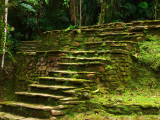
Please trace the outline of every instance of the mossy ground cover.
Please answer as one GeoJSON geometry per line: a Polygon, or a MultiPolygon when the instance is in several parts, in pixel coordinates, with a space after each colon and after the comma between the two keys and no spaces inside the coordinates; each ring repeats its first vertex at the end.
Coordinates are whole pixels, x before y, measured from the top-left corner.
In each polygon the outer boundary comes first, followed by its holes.
{"type": "MultiPolygon", "coordinates": [[[[135,115],[137,114],[129,115],[115,115],[107,113],[103,108],[102,104],[111,101],[117,103],[116,99],[121,98],[124,104],[125,103],[136,103],[147,104],[155,105],[160,104],[160,91],[159,87],[160,79],[159,70],[159,51],[159,42],[157,41],[152,37],[151,38],[152,42],[145,41],[142,44],[139,48],[140,48],[140,50],[136,59],[133,59],[132,74],[131,76],[132,80],[128,82],[128,88],[125,88],[125,92],[120,94],[119,93],[117,94],[116,92],[111,94],[107,93],[103,94],[98,92],[96,94],[92,95],[92,97],[90,101],[91,102],[96,105],[100,106],[98,110],[98,108],[94,108],[94,106],[90,106],[90,108],[88,108],[88,110],[84,108],[84,112],[82,106],[76,106],[81,109],[80,112],[76,111],[72,112],[74,114],[70,114],[66,115],[62,118],[60,119],[71,120],[79,120],[90,119],[94,120],[107,119],[107,116],[118,117],[130,117],[141,116],[141,114],[135,115]]],[[[0,102],[5,101],[12,101],[16,100],[14,88],[13,80],[7,80],[4,85],[0,85],[0,102]]],[[[155,116],[159,116],[157,115],[144,115],[148,117],[155,116]]]]}

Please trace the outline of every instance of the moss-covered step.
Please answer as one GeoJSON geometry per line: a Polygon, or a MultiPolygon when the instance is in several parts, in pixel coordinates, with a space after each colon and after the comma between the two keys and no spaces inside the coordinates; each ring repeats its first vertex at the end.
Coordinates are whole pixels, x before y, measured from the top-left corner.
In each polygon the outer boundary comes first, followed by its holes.
{"type": "Polygon", "coordinates": [[[96,74],[101,74],[97,72],[96,72],[80,71],[82,72],[70,71],[62,71],[48,70],[48,75],[52,77],[61,77],[72,78],[73,77],[79,79],[87,79],[91,80],[95,78],[96,76],[96,74]]]}
{"type": "Polygon", "coordinates": [[[53,106],[58,104],[56,102],[60,99],[65,98],[64,96],[60,96],[51,94],[41,93],[36,93],[22,92],[16,92],[14,93],[19,96],[17,96],[17,101],[19,101],[29,103],[34,103],[39,104],[43,103],[45,105],[53,105],[53,106]]]}
{"type": "Polygon", "coordinates": [[[142,41],[144,36],[143,33],[137,33],[134,35],[122,35],[108,36],[104,36],[102,40],[105,41],[105,40],[118,41],[130,41],[139,42],[140,41],[141,42],[142,41]],[[140,38],[141,38],[141,39],[140,40],[140,38]]]}
{"type": "Polygon", "coordinates": [[[32,50],[26,49],[28,50],[21,50],[21,52],[35,52],[37,50],[32,50]]]}
{"type": "Polygon", "coordinates": [[[3,120],[47,120],[45,119],[40,119],[36,118],[26,117],[16,115],[5,112],[0,112],[0,119],[3,120]]]}
{"type": "Polygon", "coordinates": [[[81,26],[80,29],[89,29],[87,28],[92,29],[99,28],[97,29],[102,28],[112,28],[119,27],[132,26],[133,23],[126,23],[120,22],[116,22],[114,23],[110,23],[97,25],[87,26],[81,26]]]}
{"type": "Polygon", "coordinates": [[[77,105],[83,103],[85,103],[85,101],[64,101],[66,102],[63,101],[61,102],[60,103],[60,104],[65,105],[77,105]]]}
{"type": "Polygon", "coordinates": [[[103,64],[105,63],[58,63],[59,67],[59,70],[72,70],[76,71],[74,70],[79,71],[88,71],[92,72],[96,71],[100,72],[105,70],[104,69],[103,64]]]}
{"type": "Polygon", "coordinates": [[[151,25],[147,26],[135,26],[130,28],[129,30],[130,32],[134,32],[138,31],[141,32],[139,31],[143,32],[143,30],[146,30],[151,29],[149,30],[153,29],[157,29],[160,28],[160,25],[151,25]]]}
{"type": "Polygon", "coordinates": [[[85,44],[85,50],[91,50],[89,49],[95,50],[99,50],[103,49],[107,50],[116,49],[122,49],[126,50],[130,49],[132,43],[136,43],[137,42],[127,41],[103,41],[101,42],[87,42],[83,43],[85,44]]]}
{"type": "Polygon", "coordinates": [[[54,114],[51,113],[51,109],[52,111],[54,107],[50,106],[46,106],[41,104],[27,104],[29,103],[17,102],[10,101],[6,102],[0,102],[0,103],[2,106],[2,110],[3,112],[7,112],[9,113],[18,115],[26,117],[44,118],[48,119],[49,118],[54,114]]]}
{"type": "Polygon", "coordinates": [[[71,96],[73,96],[73,94],[64,93],[63,91],[67,90],[71,90],[76,88],[78,87],[72,86],[56,86],[58,85],[55,86],[51,85],[47,85],[35,84],[31,84],[30,86],[29,84],[28,92],[43,93],[52,94],[56,95],[60,96],[58,95],[64,96],[68,96],[66,97],[71,96]]]}
{"type": "Polygon", "coordinates": [[[78,87],[81,87],[79,86],[85,83],[91,83],[94,81],[90,80],[81,79],[71,78],[66,78],[52,77],[39,77],[39,82],[40,84],[55,85],[70,85],[78,87]]]}
{"type": "Polygon", "coordinates": [[[127,29],[131,27],[126,26],[128,27],[120,27],[110,28],[106,28],[102,29],[102,33],[101,31],[102,34],[108,32],[112,32],[110,33],[117,32],[123,32],[127,30],[129,30],[127,29]]]}
{"type": "Polygon", "coordinates": [[[106,58],[109,57],[110,53],[115,53],[126,54],[127,51],[122,49],[117,49],[119,50],[115,49],[111,49],[113,50],[106,50],[102,51],[100,50],[96,51],[98,50],[92,51],[70,51],[67,53],[65,53],[61,56],[63,56],[67,57],[65,56],[70,57],[88,57],[86,58],[90,57],[101,56],[102,58],[106,58]]]}
{"type": "Polygon", "coordinates": [[[44,94],[40,93],[42,94],[38,93],[34,93],[24,92],[15,92],[16,95],[20,95],[29,96],[35,96],[36,97],[37,96],[49,98],[59,99],[66,98],[63,96],[59,96],[48,94],[44,94]]]}
{"type": "Polygon", "coordinates": [[[27,86],[32,87],[43,88],[47,88],[53,90],[60,90],[73,89],[77,87],[71,86],[59,86],[55,85],[57,86],[50,85],[46,85],[36,84],[32,84],[27,86]]]}
{"type": "Polygon", "coordinates": [[[96,57],[98,58],[94,57],[90,58],[84,57],[61,57],[61,62],[64,63],[75,63],[79,62],[84,63],[97,62],[102,62],[102,61],[106,62],[110,62],[110,59],[108,58],[100,58],[96,57]]]}
{"type": "Polygon", "coordinates": [[[39,40],[35,41],[21,41],[19,42],[23,44],[21,45],[30,44],[41,44],[42,40],[39,40]]]}
{"type": "Polygon", "coordinates": [[[133,21],[132,20],[133,26],[140,26],[153,25],[160,25],[160,20],[148,20],[144,21],[133,21]]]}
{"type": "Polygon", "coordinates": [[[34,49],[36,49],[36,47],[32,47],[31,45],[31,47],[29,46],[25,47],[27,46],[23,46],[19,47],[21,50],[34,49]]]}

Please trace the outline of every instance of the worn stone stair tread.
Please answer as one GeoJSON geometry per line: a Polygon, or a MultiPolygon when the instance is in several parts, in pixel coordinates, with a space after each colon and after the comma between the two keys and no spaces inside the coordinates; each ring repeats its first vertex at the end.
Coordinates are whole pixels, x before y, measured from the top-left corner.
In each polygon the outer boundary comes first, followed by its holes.
{"type": "Polygon", "coordinates": [[[27,46],[23,46],[18,48],[23,49],[30,48],[35,49],[37,47],[27,47],[29,46],[25,47],[27,46]]]}
{"type": "Polygon", "coordinates": [[[22,50],[20,51],[29,52],[35,52],[37,50],[22,50]]]}
{"type": "Polygon", "coordinates": [[[94,72],[82,71],[78,72],[74,71],[68,71],[62,70],[64,71],[57,70],[59,71],[51,70],[47,70],[48,72],[52,72],[65,73],[88,73],[92,74],[97,73],[99,72],[94,72]]]}
{"type": "Polygon", "coordinates": [[[0,118],[3,119],[16,120],[46,120],[46,119],[32,118],[31,117],[27,118],[22,116],[16,115],[10,113],[4,112],[0,112],[0,118]]]}
{"type": "Polygon", "coordinates": [[[78,98],[76,97],[66,97],[68,98],[63,98],[59,100],[61,101],[65,101],[74,100],[78,100],[78,98]]]}
{"type": "Polygon", "coordinates": [[[60,65],[82,65],[95,64],[104,64],[102,63],[98,63],[94,62],[96,63],[57,63],[60,65]]]}
{"type": "Polygon", "coordinates": [[[63,96],[57,96],[49,94],[41,93],[36,93],[22,92],[15,92],[15,94],[20,95],[26,95],[31,96],[35,96],[48,97],[58,99],[66,98],[63,96]]]}
{"type": "Polygon", "coordinates": [[[32,104],[21,102],[10,101],[8,102],[0,102],[0,104],[14,107],[22,107],[34,109],[42,110],[49,111],[53,109],[53,107],[49,106],[47,106],[39,104],[32,104]]]}
{"type": "Polygon", "coordinates": [[[33,41],[19,41],[22,43],[38,43],[43,41],[41,40],[37,40],[33,41]]]}
{"type": "Polygon", "coordinates": [[[78,87],[70,86],[58,86],[48,85],[36,84],[32,84],[28,86],[33,87],[44,88],[48,88],[53,90],[60,89],[73,89],[78,87]]]}
{"type": "Polygon", "coordinates": [[[95,58],[97,57],[88,58],[82,57],[84,58],[80,57],[81,58],[75,57],[60,57],[63,59],[67,58],[68,59],[72,59],[85,60],[105,60],[107,58],[95,58]]]}
{"type": "Polygon", "coordinates": [[[76,104],[74,105],[86,102],[84,101],[67,101],[65,102],[60,102],[60,104],[65,105],[74,104],[72,105],[76,104]]]}
{"type": "Polygon", "coordinates": [[[62,92],[66,93],[73,94],[77,92],[74,90],[67,90],[62,92]]]}
{"type": "Polygon", "coordinates": [[[2,119],[6,119],[19,120],[25,119],[25,117],[12,114],[4,112],[0,112],[0,118],[2,119]]]}
{"type": "Polygon", "coordinates": [[[138,42],[130,41],[103,41],[99,42],[84,42],[84,44],[94,44],[107,43],[136,43],[138,42]]]}
{"type": "Polygon", "coordinates": [[[134,35],[135,33],[121,32],[123,33],[107,33],[99,34],[98,36],[113,35],[134,35]]]}
{"type": "Polygon", "coordinates": [[[59,105],[55,107],[54,110],[61,110],[69,108],[75,106],[73,105],[59,105]]]}
{"type": "Polygon", "coordinates": [[[25,43],[24,45],[23,43],[19,46],[26,46],[24,47],[32,46],[32,47],[36,45],[34,43],[30,44],[25,43]]]}
{"type": "Polygon", "coordinates": [[[57,81],[68,81],[73,82],[71,81],[76,82],[94,82],[92,80],[78,79],[69,78],[65,78],[53,77],[38,77],[41,79],[53,80],[54,79],[57,81]]]}

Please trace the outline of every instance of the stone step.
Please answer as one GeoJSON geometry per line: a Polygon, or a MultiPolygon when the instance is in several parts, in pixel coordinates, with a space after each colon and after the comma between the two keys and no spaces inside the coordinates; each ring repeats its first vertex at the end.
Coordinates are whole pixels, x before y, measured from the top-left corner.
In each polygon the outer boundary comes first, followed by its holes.
{"type": "Polygon", "coordinates": [[[27,117],[28,118],[25,117],[12,114],[5,112],[0,112],[0,119],[5,120],[5,119],[9,120],[7,119],[12,120],[47,120],[45,119],[31,118],[30,116],[29,118],[27,117]]]}
{"type": "Polygon", "coordinates": [[[18,47],[22,50],[25,50],[34,49],[35,51],[36,47],[18,47]]]}
{"type": "Polygon", "coordinates": [[[130,28],[129,31],[133,32],[138,31],[142,31],[143,33],[143,30],[151,29],[155,29],[160,28],[160,25],[156,25],[146,26],[138,25],[140,26],[135,26],[130,28]]]}
{"type": "Polygon", "coordinates": [[[80,83],[85,83],[83,82],[87,83],[91,83],[94,81],[90,80],[80,79],[70,78],[66,78],[52,77],[39,77],[39,82],[41,85],[43,80],[45,82],[43,83],[44,85],[46,81],[54,81],[52,82],[50,84],[52,83],[53,85],[55,80],[56,81],[63,82],[67,82],[80,83]]]}
{"type": "Polygon", "coordinates": [[[77,87],[72,86],[58,86],[48,85],[36,84],[27,85],[30,87],[43,88],[47,88],[53,90],[60,90],[73,89],[77,87]]]}
{"type": "Polygon", "coordinates": [[[63,98],[59,100],[62,101],[69,101],[72,100],[70,101],[74,100],[78,100],[78,98],[76,97],[66,97],[68,98],[63,98]]]}
{"type": "Polygon", "coordinates": [[[124,54],[126,51],[122,49],[119,49],[117,52],[117,49],[112,49],[114,50],[110,50],[100,51],[101,50],[97,51],[96,50],[94,51],[84,51],[86,50],[82,51],[69,51],[63,54],[62,56],[75,57],[79,57],[77,56],[83,57],[81,56],[86,57],[91,57],[100,56],[104,58],[107,58],[110,53],[120,53],[124,54]]]}
{"type": "Polygon", "coordinates": [[[54,110],[62,110],[67,109],[73,107],[73,105],[59,105],[55,107],[54,110]]]}
{"type": "Polygon", "coordinates": [[[113,23],[109,23],[97,25],[87,26],[81,26],[80,29],[89,29],[87,28],[92,29],[94,29],[99,28],[97,29],[102,28],[113,28],[120,27],[131,26],[134,24],[132,23],[126,23],[120,22],[117,22],[113,23]]]}
{"type": "Polygon", "coordinates": [[[32,44],[41,43],[42,41],[43,40],[40,40],[36,41],[20,41],[20,43],[25,44],[25,43],[28,44],[32,44]]]}
{"type": "Polygon", "coordinates": [[[96,72],[80,71],[82,72],[70,71],[60,71],[50,70],[46,70],[50,73],[47,74],[52,77],[62,77],[69,78],[73,77],[79,79],[87,79],[91,80],[95,78],[96,74],[101,74],[97,72],[96,72]]]}
{"type": "Polygon", "coordinates": [[[60,104],[65,105],[77,105],[83,103],[85,103],[85,101],[68,101],[64,102],[60,102],[60,104]]]}
{"type": "Polygon", "coordinates": [[[42,94],[38,93],[34,93],[24,92],[15,92],[16,96],[17,95],[29,96],[36,97],[36,96],[48,98],[61,99],[66,97],[63,96],[59,96],[48,94],[44,94],[40,93],[42,94]]]}
{"type": "Polygon", "coordinates": [[[128,29],[129,28],[131,27],[116,27],[114,28],[105,28],[101,31],[103,32],[101,33],[109,31],[110,32],[123,32],[123,31],[128,29]]]}
{"type": "Polygon", "coordinates": [[[69,70],[73,71],[71,70],[76,71],[85,71],[96,72],[100,72],[104,71],[104,69],[103,64],[105,63],[58,63],[59,65],[59,70],[69,70]]]}
{"type": "Polygon", "coordinates": [[[147,26],[152,25],[160,25],[160,20],[148,20],[144,21],[132,21],[134,27],[135,26],[144,26],[149,25],[147,26]]]}
{"type": "Polygon", "coordinates": [[[19,50],[22,52],[36,52],[36,50],[19,50]]]}
{"type": "Polygon", "coordinates": [[[86,63],[86,62],[88,63],[92,62],[92,63],[96,62],[94,63],[99,62],[100,62],[103,63],[101,62],[105,63],[109,63],[107,62],[111,63],[110,59],[108,58],[99,58],[93,57],[95,58],[91,57],[93,58],[78,57],[61,57],[61,62],[64,63],[77,63],[77,62],[82,63],[86,63]]]}
{"type": "Polygon", "coordinates": [[[17,102],[10,101],[6,102],[0,102],[0,103],[2,106],[2,111],[4,112],[8,112],[12,114],[14,113],[14,114],[26,117],[32,117],[45,119],[48,118],[46,119],[50,118],[51,114],[52,116],[51,111],[51,109],[52,111],[54,107],[50,106],[46,106],[41,104],[30,104],[22,102],[17,102]]]}
{"type": "Polygon", "coordinates": [[[110,32],[112,33],[105,33],[97,35],[97,37],[106,36],[112,36],[125,35],[135,35],[137,33],[127,33],[129,32],[116,33],[110,32]]]}
{"type": "MultiPolygon", "coordinates": [[[[44,94],[48,93],[47,94],[55,95],[59,96],[59,95],[68,97],[69,96],[73,96],[73,94],[66,93],[62,92],[66,90],[71,90],[76,88],[78,87],[73,86],[75,87],[71,86],[59,86],[55,85],[57,86],[47,85],[39,85],[33,84],[29,86],[28,91],[28,92],[41,93],[46,93],[44,94]]],[[[62,85],[61,83],[60,85],[62,85]]]]}
{"type": "Polygon", "coordinates": [[[136,42],[133,43],[132,41],[103,41],[101,42],[87,42],[83,43],[85,44],[85,50],[91,50],[89,49],[96,50],[105,49],[106,50],[119,49],[130,50],[132,43],[135,44],[136,42]]]}

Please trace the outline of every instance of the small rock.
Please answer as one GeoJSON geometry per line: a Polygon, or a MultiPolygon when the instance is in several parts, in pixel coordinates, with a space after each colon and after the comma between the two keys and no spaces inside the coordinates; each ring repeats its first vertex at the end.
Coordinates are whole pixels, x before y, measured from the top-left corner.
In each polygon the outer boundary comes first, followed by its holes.
{"type": "Polygon", "coordinates": [[[84,98],[86,99],[90,99],[90,97],[88,92],[84,92],[83,95],[84,98]]]}
{"type": "Polygon", "coordinates": [[[56,117],[53,117],[49,118],[49,120],[57,120],[57,118],[56,117]]]}
{"type": "Polygon", "coordinates": [[[59,105],[55,107],[55,110],[58,110],[66,108],[64,105],[59,105]]]}
{"type": "Polygon", "coordinates": [[[114,100],[118,101],[116,102],[122,102],[122,98],[118,98],[114,100]]]}
{"type": "Polygon", "coordinates": [[[51,110],[51,114],[53,115],[57,115],[57,116],[65,114],[61,111],[53,110],[51,110]]]}

